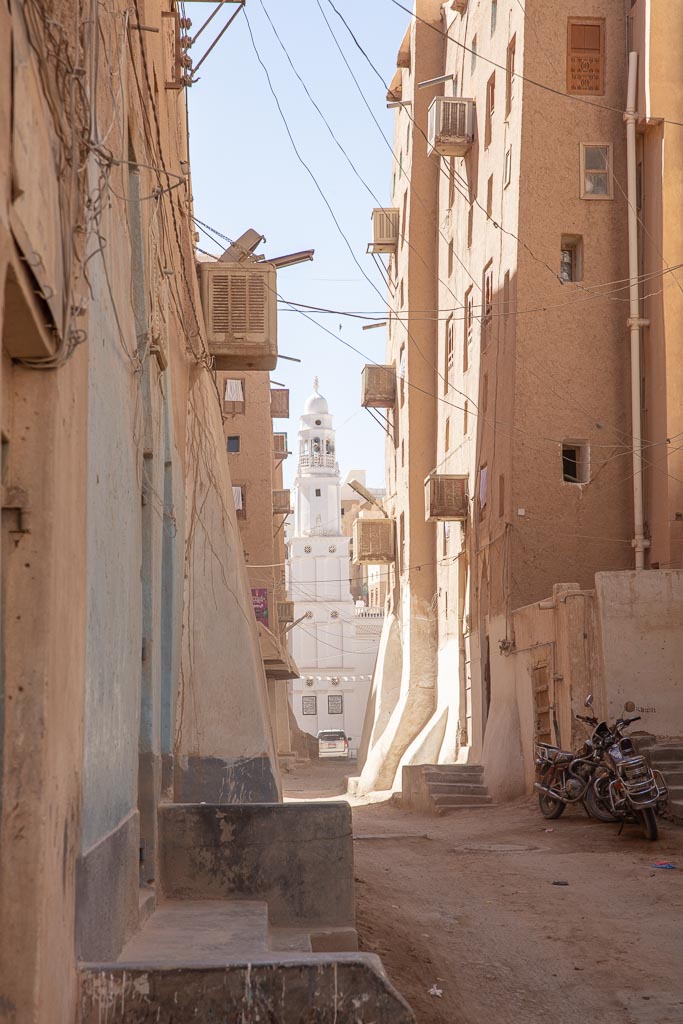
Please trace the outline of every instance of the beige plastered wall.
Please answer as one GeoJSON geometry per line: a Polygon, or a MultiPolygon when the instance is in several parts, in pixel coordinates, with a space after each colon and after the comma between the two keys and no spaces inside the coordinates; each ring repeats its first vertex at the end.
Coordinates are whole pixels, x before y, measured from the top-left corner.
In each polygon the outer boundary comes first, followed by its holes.
{"type": "MultiPolygon", "coordinates": [[[[427,159],[425,139],[403,109],[395,118],[392,204],[400,210],[398,253],[389,259],[389,306],[401,319],[390,316],[386,359],[399,370],[404,352],[405,379],[397,381],[397,402],[391,414],[391,435],[387,441],[387,512],[396,520],[397,558],[390,580],[389,614],[385,620],[370,705],[383,716],[392,708],[377,744],[371,741],[359,784],[359,792],[400,788],[401,767],[414,757],[410,745],[433,715],[436,704],[436,655],[434,611],[435,575],[430,531],[424,520],[424,478],[433,467],[435,411],[434,393],[436,333],[433,321],[424,318],[422,311],[436,308],[435,241],[436,165],[427,159]],[[395,677],[389,674],[401,665],[398,694],[395,677]]],[[[440,74],[443,42],[430,25],[440,26],[440,5],[434,0],[417,0],[415,11],[424,21],[413,21],[410,30],[411,68],[402,68],[402,99],[411,101],[411,116],[420,127],[426,125],[430,91],[417,89],[415,84],[440,74]]],[[[431,745],[438,751],[437,739],[431,745]]]]}

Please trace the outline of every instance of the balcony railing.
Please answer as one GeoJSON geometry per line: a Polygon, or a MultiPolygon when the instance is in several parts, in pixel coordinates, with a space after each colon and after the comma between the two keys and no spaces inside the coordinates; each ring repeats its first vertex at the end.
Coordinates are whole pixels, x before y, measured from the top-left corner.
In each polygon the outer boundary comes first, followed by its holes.
{"type": "Polygon", "coordinates": [[[336,464],[336,459],[334,455],[328,454],[320,455],[302,455],[299,459],[299,466],[302,468],[316,467],[335,468],[336,464]]]}
{"type": "Polygon", "coordinates": [[[381,608],[363,606],[365,607],[357,607],[355,609],[355,617],[359,618],[384,619],[384,610],[381,608]]]}

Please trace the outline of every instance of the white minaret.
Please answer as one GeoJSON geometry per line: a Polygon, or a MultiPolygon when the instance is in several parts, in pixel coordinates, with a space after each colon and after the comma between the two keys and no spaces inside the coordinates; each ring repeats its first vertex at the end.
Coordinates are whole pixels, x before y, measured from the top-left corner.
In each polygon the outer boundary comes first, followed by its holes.
{"type": "Polygon", "coordinates": [[[350,590],[350,538],[342,534],[341,511],[341,481],[336,455],[333,421],[327,401],[319,392],[315,377],[314,391],[306,401],[299,425],[299,457],[294,486],[294,522],[288,545],[287,575],[290,599],[294,601],[294,620],[304,617],[290,632],[291,652],[302,676],[290,683],[290,697],[298,724],[305,731],[314,735],[321,729],[343,728],[350,739],[350,748],[354,750],[360,741],[377,646],[371,639],[359,636],[357,611],[350,590]]]}

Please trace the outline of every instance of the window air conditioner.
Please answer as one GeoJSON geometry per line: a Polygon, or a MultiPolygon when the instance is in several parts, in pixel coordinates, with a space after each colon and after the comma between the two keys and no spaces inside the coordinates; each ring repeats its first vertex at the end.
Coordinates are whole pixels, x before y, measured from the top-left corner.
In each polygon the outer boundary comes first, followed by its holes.
{"type": "Polygon", "coordinates": [[[273,509],[273,514],[289,514],[291,510],[290,492],[289,489],[280,489],[272,491],[273,509]]]}
{"type": "Polygon", "coordinates": [[[245,264],[216,261],[199,263],[202,307],[207,331],[208,347],[218,370],[274,370],[277,362],[276,268],[266,261],[245,264]]]}
{"type": "Polygon", "coordinates": [[[470,149],[474,141],[474,122],[475,100],[456,97],[438,96],[431,102],[428,113],[428,156],[434,152],[444,156],[464,156],[470,149]]]}
{"type": "Polygon", "coordinates": [[[382,365],[366,364],[362,370],[361,405],[365,408],[390,408],[394,406],[396,393],[396,371],[394,365],[382,365]]]}
{"type": "Polygon", "coordinates": [[[358,517],[353,524],[353,563],[374,565],[379,564],[392,564],[395,559],[395,523],[393,519],[385,518],[368,518],[358,517]]]}
{"type": "Polygon", "coordinates": [[[372,211],[373,233],[373,240],[369,247],[370,253],[395,253],[397,249],[399,233],[399,208],[377,208],[372,211]]]}
{"type": "Polygon", "coordinates": [[[469,504],[467,493],[468,475],[448,474],[440,474],[432,471],[425,480],[425,521],[467,521],[469,504]]]}
{"type": "Polygon", "coordinates": [[[277,613],[280,624],[292,623],[294,620],[294,601],[282,601],[277,603],[277,613]]]}

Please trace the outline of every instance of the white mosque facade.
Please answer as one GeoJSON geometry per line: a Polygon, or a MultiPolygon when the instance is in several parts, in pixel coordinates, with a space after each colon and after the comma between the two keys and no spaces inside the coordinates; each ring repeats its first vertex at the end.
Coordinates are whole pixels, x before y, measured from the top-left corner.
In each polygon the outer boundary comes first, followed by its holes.
{"type": "Polygon", "coordinates": [[[345,729],[352,755],[359,745],[382,625],[382,612],[354,602],[350,590],[350,538],[342,534],[340,471],[336,459],[335,432],[327,401],[319,392],[316,379],[314,392],[306,401],[298,432],[299,449],[297,471],[294,483],[294,523],[288,538],[287,579],[289,597],[294,603],[294,621],[301,620],[290,632],[290,650],[302,675],[289,683],[290,701],[299,727],[312,735],[323,729],[345,729]]]}

